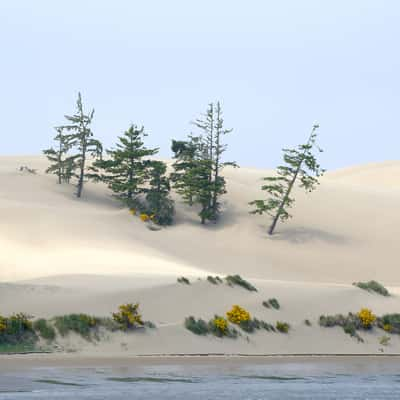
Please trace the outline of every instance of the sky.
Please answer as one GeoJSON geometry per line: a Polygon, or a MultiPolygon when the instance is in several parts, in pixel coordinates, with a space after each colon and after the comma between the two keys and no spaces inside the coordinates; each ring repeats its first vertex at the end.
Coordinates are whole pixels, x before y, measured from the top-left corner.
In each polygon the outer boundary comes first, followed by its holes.
{"type": "Polygon", "coordinates": [[[318,143],[325,151],[320,155],[321,165],[329,170],[354,165],[400,158],[400,2],[396,0],[158,0],[57,0],[0,0],[0,102],[1,128],[0,155],[38,154],[51,145],[55,126],[64,123],[63,115],[74,113],[78,90],[82,93],[85,108],[95,110],[93,133],[109,148],[131,123],[144,126],[148,134],[146,144],[160,148],[160,157],[171,158],[170,139],[181,139],[197,129],[190,123],[206,110],[207,104],[218,100],[222,103],[226,128],[234,128],[226,140],[229,146],[224,159],[253,167],[272,168],[281,162],[281,148],[304,143],[315,121],[320,124],[318,143]]]}

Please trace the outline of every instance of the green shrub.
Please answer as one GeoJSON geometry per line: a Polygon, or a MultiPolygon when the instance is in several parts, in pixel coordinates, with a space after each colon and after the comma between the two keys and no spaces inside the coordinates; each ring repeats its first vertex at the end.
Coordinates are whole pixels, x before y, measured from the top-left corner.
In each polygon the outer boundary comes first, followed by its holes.
{"type": "Polygon", "coordinates": [[[205,335],[209,333],[209,327],[205,320],[200,319],[196,320],[193,316],[188,316],[190,317],[185,318],[185,328],[189,330],[193,333],[199,335],[205,335]]]}
{"type": "Polygon", "coordinates": [[[305,325],[310,327],[311,326],[312,326],[311,322],[307,319],[304,320],[305,325]]]}
{"type": "Polygon", "coordinates": [[[276,328],[279,332],[284,333],[288,333],[289,329],[290,329],[290,325],[289,324],[285,322],[277,321],[276,324],[276,328]]]}
{"type": "Polygon", "coordinates": [[[398,313],[394,313],[392,314],[386,314],[381,317],[377,317],[377,323],[378,327],[388,332],[393,333],[400,334],[400,314],[398,313]]]}
{"type": "Polygon", "coordinates": [[[219,276],[215,276],[215,277],[209,275],[208,277],[207,275],[207,281],[211,283],[212,284],[217,285],[222,283],[223,282],[221,278],[219,276]]]}
{"type": "Polygon", "coordinates": [[[383,296],[390,296],[390,294],[388,290],[381,284],[374,280],[370,280],[372,281],[364,282],[357,282],[352,284],[364,290],[366,290],[370,292],[374,292],[383,296]]]}
{"type": "Polygon", "coordinates": [[[32,326],[31,317],[26,314],[22,313],[18,313],[7,317],[0,316],[0,345],[6,346],[10,345],[33,346],[37,340],[37,336],[34,331],[32,326]]]}
{"type": "Polygon", "coordinates": [[[189,279],[186,279],[188,278],[181,276],[183,277],[178,278],[177,281],[179,283],[183,284],[190,285],[190,283],[189,279]]]}
{"type": "Polygon", "coordinates": [[[277,310],[280,309],[280,305],[277,299],[275,298],[271,298],[266,301],[264,301],[263,300],[262,305],[267,308],[271,308],[271,307],[277,310]]]}
{"type": "Polygon", "coordinates": [[[33,327],[34,331],[38,333],[40,337],[41,337],[46,340],[51,341],[55,339],[56,333],[54,328],[47,320],[43,319],[39,319],[35,321],[34,320],[33,327]]]}
{"type": "Polygon", "coordinates": [[[66,315],[53,317],[54,325],[60,334],[62,336],[66,336],[69,332],[74,332],[78,334],[87,339],[90,339],[92,331],[99,326],[99,319],[95,317],[85,314],[70,314],[66,315]]]}
{"type": "Polygon", "coordinates": [[[228,275],[225,279],[227,282],[229,286],[236,286],[234,285],[240,286],[244,288],[249,291],[253,291],[257,292],[257,289],[247,281],[243,279],[242,279],[240,275],[228,275]]]}

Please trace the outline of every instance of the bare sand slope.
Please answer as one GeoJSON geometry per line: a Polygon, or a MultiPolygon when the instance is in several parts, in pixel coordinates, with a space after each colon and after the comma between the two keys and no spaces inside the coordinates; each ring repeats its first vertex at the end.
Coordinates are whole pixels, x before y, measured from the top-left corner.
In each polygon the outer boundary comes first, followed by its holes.
{"type": "Polygon", "coordinates": [[[157,232],[149,231],[138,218],[134,218],[113,199],[103,185],[88,184],[82,200],[74,199],[72,186],[57,185],[53,176],[44,175],[46,161],[40,157],[1,157],[0,164],[0,280],[20,280],[45,276],[76,273],[101,274],[196,275],[205,271],[220,273],[239,273],[251,278],[348,283],[358,280],[375,278],[386,284],[400,285],[398,253],[398,228],[400,224],[399,202],[400,162],[393,162],[381,165],[361,167],[327,174],[318,191],[309,195],[299,193],[292,220],[283,225],[278,225],[277,234],[270,238],[265,232],[270,218],[249,215],[248,201],[264,196],[260,191],[261,177],[269,172],[244,168],[227,170],[228,192],[223,201],[225,210],[219,224],[203,227],[199,224],[196,211],[178,203],[176,225],[157,232]],[[38,175],[33,175],[16,171],[21,164],[38,169],[38,175]],[[379,186],[377,176],[384,177],[385,185],[379,186]]]}
{"type": "MultiPolygon", "coordinates": [[[[47,162],[41,157],[0,157],[0,283],[0,314],[22,311],[45,317],[72,312],[84,312],[108,316],[121,303],[139,301],[145,318],[156,322],[159,328],[146,334],[130,335],[114,334],[102,344],[102,354],[221,353],[380,353],[381,346],[378,339],[382,332],[362,334],[365,343],[359,344],[340,329],[323,329],[317,325],[318,315],[359,310],[363,305],[372,308],[375,313],[400,312],[400,274],[398,256],[398,234],[400,223],[400,162],[389,162],[327,173],[316,193],[308,195],[298,192],[292,220],[278,227],[276,235],[270,237],[266,234],[269,218],[249,215],[248,201],[264,196],[260,191],[261,177],[271,172],[245,168],[226,170],[228,193],[223,199],[224,213],[218,225],[201,226],[195,211],[177,201],[176,225],[158,231],[151,231],[137,218],[133,217],[113,199],[103,185],[90,184],[86,186],[83,199],[74,199],[72,186],[57,185],[54,177],[43,173],[47,162]],[[234,304],[239,304],[249,309],[253,315],[271,322],[282,320],[292,323],[290,335],[259,333],[235,341],[196,337],[181,326],[186,315],[210,318],[216,313],[224,314],[234,304]],[[210,273],[222,275],[238,273],[259,287],[259,293],[250,293],[243,289],[212,285],[203,280],[210,273]],[[376,279],[389,287],[394,296],[387,298],[370,294],[352,286],[353,281],[376,279]],[[282,305],[281,311],[267,310],[261,305],[262,300],[277,297],[282,305]],[[195,283],[189,286],[176,284],[176,278],[181,275],[188,276],[195,283]],[[18,171],[20,164],[39,169],[36,175],[18,171]],[[303,323],[306,318],[313,322],[312,329],[303,323]]],[[[72,337],[63,342],[64,348],[96,354],[98,347],[72,337]]],[[[400,339],[394,335],[385,352],[400,353],[400,339]]]]}

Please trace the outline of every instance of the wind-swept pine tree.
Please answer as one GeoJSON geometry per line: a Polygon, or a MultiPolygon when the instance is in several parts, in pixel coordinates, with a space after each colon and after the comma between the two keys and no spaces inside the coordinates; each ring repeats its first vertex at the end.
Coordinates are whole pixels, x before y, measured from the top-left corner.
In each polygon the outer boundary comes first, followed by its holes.
{"type": "Polygon", "coordinates": [[[158,152],[158,148],[150,149],[145,147],[143,139],[147,135],[144,131],[144,127],[139,128],[135,125],[131,125],[127,131],[119,137],[115,149],[105,150],[109,158],[95,161],[91,169],[93,178],[105,182],[112,191],[115,197],[127,204],[130,207],[137,206],[137,196],[146,192],[144,185],[147,178],[147,171],[150,165],[150,161],[146,158],[155,154],[158,152]]]}
{"type": "Polygon", "coordinates": [[[87,159],[89,155],[101,158],[102,152],[102,147],[101,142],[93,137],[93,133],[90,128],[90,125],[93,119],[94,114],[94,110],[85,115],[83,109],[81,93],[78,93],[77,106],[77,113],[71,116],[65,115],[65,117],[71,124],[58,127],[61,129],[66,129],[69,133],[63,137],[65,137],[65,144],[68,149],[76,148],[78,150],[77,154],[67,157],[66,161],[67,165],[76,166],[77,172],[73,174],[78,179],[76,196],[80,198],[82,194],[84,183],[90,176],[87,169],[87,159]]]}
{"type": "Polygon", "coordinates": [[[268,183],[263,185],[261,189],[266,191],[271,196],[266,200],[255,200],[249,203],[257,208],[250,212],[253,214],[261,214],[266,213],[274,218],[268,232],[271,236],[274,231],[278,220],[285,221],[292,217],[287,210],[293,206],[295,199],[289,196],[298,178],[300,181],[300,187],[304,188],[307,192],[313,191],[319,183],[318,178],[323,175],[324,171],[320,166],[312,152],[315,147],[319,152],[323,152],[316,144],[318,124],[314,124],[309,138],[306,144],[301,145],[296,149],[283,149],[283,157],[285,164],[277,167],[277,176],[267,177],[262,179],[268,183]]]}
{"type": "Polygon", "coordinates": [[[56,149],[52,147],[43,151],[47,158],[51,164],[46,170],[45,172],[55,174],[58,178],[58,184],[69,183],[74,171],[75,166],[72,160],[68,159],[66,155],[69,149],[66,142],[66,138],[63,134],[63,130],[60,126],[56,128],[57,134],[54,138],[54,140],[59,143],[56,149]]]}
{"type": "Polygon", "coordinates": [[[161,161],[150,161],[149,165],[148,174],[149,181],[148,182],[148,187],[146,190],[146,204],[148,209],[148,213],[152,216],[152,221],[160,225],[169,225],[173,222],[174,208],[174,203],[170,196],[170,182],[166,174],[167,167],[165,163],[161,161]]]}
{"type": "Polygon", "coordinates": [[[221,174],[222,169],[227,165],[238,166],[233,162],[222,162],[222,154],[227,150],[227,145],[223,143],[223,136],[231,132],[233,130],[224,128],[221,105],[218,101],[216,104],[210,103],[204,116],[198,119],[193,123],[200,131],[200,136],[190,136],[189,141],[183,142],[173,142],[172,149],[177,160],[174,165],[175,172],[172,175],[174,186],[188,204],[199,204],[201,208],[199,214],[202,225],[207,221],[216,222],[220,213],[220,196],[226,193],[226,183],[224,178],[221,174]]]}

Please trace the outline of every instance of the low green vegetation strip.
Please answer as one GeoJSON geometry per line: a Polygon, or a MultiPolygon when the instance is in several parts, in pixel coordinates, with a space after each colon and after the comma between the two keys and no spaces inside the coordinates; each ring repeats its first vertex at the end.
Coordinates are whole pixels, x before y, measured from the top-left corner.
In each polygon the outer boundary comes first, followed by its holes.
{"type": "Polygon", "coordinates": [[[187,317],[184,324],[186,328],[193,333],[199,335],[206,335],[211,334],[218,337],[236,338],[241,335],[241,331],[248,333],[252,333],[259,330],[264,330],[270,332],[274,332],[289,333],[290,326],[287,322],[278,321],[273,325],[267,322],[256,318],[252,318],[249,312],[238,305],[234,305],[230,310],[226,312],[226,318],[221,316],[215,315],[214,318],[207,322],[201,318],[197,319],[192,316],[187,317]]]}
{"type": "Polygon", "coordinates": [[[8,317],[0,316],[0,352],[6,353],[31,352],[37,350],[37,345],[41,342],[50,345],[57,339],[57,333],[61,336],[65,336],[71,333],[77,334],[89,341],[95,340],[99,340],[100,329],[111,331],[133,331],[138,329],[155,328],[155,325],[151,321],[142,321],[142,316],[139,311],[139,304],[128,303],[119,306],[118,311],[112,314],[112,317],[102,318],[85,314],[72,314],[57,316],[47,320],[42,318],[32,321],[32,317],[23,313],[14,314],[8,317]]]}
{"type": "MultiPolygon", "coordinates": [[[[333,327],[337,326],[342,327],[345,333],[355,338],[360,342],[364,342],[358,332],[367,331],[371,331],[376,328],[379,328],[388,333],[395,334],[400,334],[400,314],[395,313],[393,314],[385,314],[380,317],[376,316],[369,308],[363,308],[357,313],[353,313],[349,312],[347,315],[340,314],[332,315],[321,315],[319,321],[320,326],[327,327],[333,327]]],[[[381,345],[389,341],[384,338],[380,338],[381,345]]]]}
{"type": "Polygon", "coordinates": [[[372,281],[364,282],[357,282],[353,283],[353,285],[358,287],[361,289],[379,294],[383,296],[390,296],[389,292],[383,285],[378,282],[374,280],[370,280],[372,281]]]}

